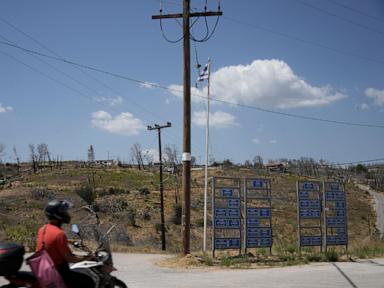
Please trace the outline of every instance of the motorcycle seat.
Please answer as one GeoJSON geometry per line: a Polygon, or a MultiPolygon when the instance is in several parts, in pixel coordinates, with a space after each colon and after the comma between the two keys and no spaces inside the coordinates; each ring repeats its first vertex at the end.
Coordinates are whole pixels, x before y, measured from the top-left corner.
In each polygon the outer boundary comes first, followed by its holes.
{"type": "Polygon", "coordinates": [[[32,273],[32,272],[23,271],[19,271],[14,274],[10,276],[7,276],[8,279],[16,279],[20,281],[33,282],[37,280],[32,273]]]}

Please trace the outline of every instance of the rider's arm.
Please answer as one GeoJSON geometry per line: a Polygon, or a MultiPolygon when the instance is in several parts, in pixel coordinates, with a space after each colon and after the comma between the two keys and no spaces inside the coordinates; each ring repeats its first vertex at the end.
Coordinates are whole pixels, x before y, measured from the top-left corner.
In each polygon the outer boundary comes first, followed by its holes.
{"type": "Polygon", "coordinates": [[[59,246],[59,250],[62,256],[65,260],[66,262],[70,263],[74,263],[94,259],[93,255],[82,256],[73,254],[68,245],[68,241],[66,236],[63,232],[63,234],[59,236],[56,240],[57,245],[59,246]]]}
{"type": "Polygon", "coordinates": [[[92,255],[85,256],[75,255],[70,252],[72,251],[68,251],[64,253],[63,252],[63,256],[65,260],[69,263],[74,263],[83,261],[90,260],[94,259],[94,256],[92,255]]]}

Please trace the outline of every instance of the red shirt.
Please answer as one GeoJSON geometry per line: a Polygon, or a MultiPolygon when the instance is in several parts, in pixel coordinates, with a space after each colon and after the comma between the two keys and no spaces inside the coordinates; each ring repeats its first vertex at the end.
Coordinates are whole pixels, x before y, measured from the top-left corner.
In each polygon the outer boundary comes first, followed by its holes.
{"type": "Polygon", "coordinates": [[[45,249],[48,253],[57,267],[61,264],[65,262],[64,255],[71,253],[70,249],[68,246],[67,238],[64,231],[60,228],[51,224],[46,224],[38,230],[36,252],[42,249],[43,236],[44,234],[45,249]],[[45,233],[43,232],[46,228],[45,233]]]}

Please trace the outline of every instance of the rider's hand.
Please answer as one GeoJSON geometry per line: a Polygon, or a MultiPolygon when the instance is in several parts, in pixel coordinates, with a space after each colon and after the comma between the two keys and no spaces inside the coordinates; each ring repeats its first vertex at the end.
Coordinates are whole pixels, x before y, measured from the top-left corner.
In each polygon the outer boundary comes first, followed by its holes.
{"type": "Polygon", "coordinates": [[[90,254],[84,257],[84,261],[96,261],[97,259],[96,255],[93,253],[90,254]]]}

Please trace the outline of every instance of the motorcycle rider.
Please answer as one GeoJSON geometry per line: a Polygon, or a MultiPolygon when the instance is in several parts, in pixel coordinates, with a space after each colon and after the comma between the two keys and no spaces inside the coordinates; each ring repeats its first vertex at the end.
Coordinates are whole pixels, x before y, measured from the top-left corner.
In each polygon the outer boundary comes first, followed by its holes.
{"type": "Polygon", "coordinates": [[[71,217],[68,210],[73,205],[67,201],[51,200],[45,208],[45,214],[49,221],[49,223],[43,226],[38,230],[36,251],[43,249],[43,240],[44,242],[44,248],[48,253],[52,259],[58,271],[62,277],[67,287],[68,288],[76,288],[74,287],[89,288],[94,287],[93,280],[88,276],[84,274],[70,270],[69,267],[69,263],[74,263],[94,259],[93,255],[84,256],[74,255],[68,245],[68,241],[65,233],[61,228],[63,224],[70,224],[71,217]]]}

